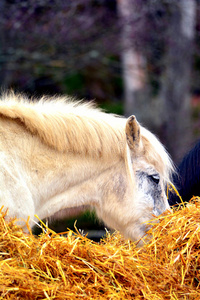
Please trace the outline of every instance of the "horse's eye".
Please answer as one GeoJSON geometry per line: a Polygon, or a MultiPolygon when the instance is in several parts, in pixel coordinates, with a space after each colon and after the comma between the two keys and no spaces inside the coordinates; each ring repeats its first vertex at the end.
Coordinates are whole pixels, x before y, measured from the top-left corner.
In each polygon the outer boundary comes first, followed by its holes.
{"type": "Polygon", "coordinates": [[[158,174],[155,174],[147,176],[155,183],[158,184],[160,180],[160,178],[158,174]]]}

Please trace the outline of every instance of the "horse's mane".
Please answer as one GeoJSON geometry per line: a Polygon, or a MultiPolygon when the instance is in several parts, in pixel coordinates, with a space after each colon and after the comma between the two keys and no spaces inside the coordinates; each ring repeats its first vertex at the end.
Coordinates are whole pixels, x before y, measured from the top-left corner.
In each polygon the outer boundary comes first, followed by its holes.
{"type": "MultiPolygon", "coordinates": [[[[119,156],[124,157],[126,149],[126,144],[125,127],[126,119],[112,114],[108,114],[97,108],[90,102],[76,101],[68,97],[43,97],[38,100],[34,99],[30,100],[26,96],[10,92],[3,95],[0,102],[0,115],[13,119],[19,120],[31,133],[37,135],[46,144],[61,152],[66,152],[79,153],[96,157],[110,157],[119,156]]],[[[141,127],[141,132],[145,158],[150,163],[157,167],[160,173],[167,178],[172,169],[171,161],[162,144],[158,141],[156,137],[143,127],[141,127]]]]}
{"type": "Polygon", "coordinates": [[[125,124],[125,119],[109,114],[104,113],[91,102],[75,101],[74,99],[67,97],[49,97],[45,96],[40,99],[28,99],[26,96],[10,92],[1,96],[0,107],[0,114],[8,118],[20,120],[31,133],[38,135],[43,142],[53,148],[59,151],[64,152],[80,153],[98,157],[102,156],[119,155],[123,156],[125,140],[124,130],[125,124]]]}

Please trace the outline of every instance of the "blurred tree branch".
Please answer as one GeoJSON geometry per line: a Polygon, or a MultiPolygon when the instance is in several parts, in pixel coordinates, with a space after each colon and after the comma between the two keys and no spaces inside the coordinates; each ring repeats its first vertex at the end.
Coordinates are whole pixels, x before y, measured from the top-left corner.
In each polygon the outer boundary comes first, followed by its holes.
{"type": "Polygon", "coordinates": [[[194,41],[196,18],[196,1],[194,0],[186,1],[188,0],[178,0],[169,6],[169,10],[170,12],[169,17],[168,38],[165,57],[166,61],[165,69],[162,76],[162,86],[160,94],[160,99],[163,106],[162,116],[162,127],[163,131],[162,134],[164,142],[168,145],[168,148],[173,157],[176,162],[181,159],[186,150],[190,146],[192,139],[191,107],[190,100],[190,87],[192,64],[192,58],[194,51],[194,41]]]}

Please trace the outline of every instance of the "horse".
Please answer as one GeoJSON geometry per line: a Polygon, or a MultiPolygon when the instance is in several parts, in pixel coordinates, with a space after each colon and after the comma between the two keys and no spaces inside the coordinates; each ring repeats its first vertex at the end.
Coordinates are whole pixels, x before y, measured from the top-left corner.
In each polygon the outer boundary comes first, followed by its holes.
{"type": "Polygon", "coordinates": [[[195,145],[183,158],[181,162],[178,166],[177,170],[178,171],[173,173],[173,178],[172,180],[175,185],[180,196],[173,192],[174,193],[169,193],[169,204],[172,206],[176,204],[180,204],[182,202],[187,202],[194,196],[200,196],[200,141],[198,141],[195,145]]]}
{"type": "Polygon", "coordinates": [[[78,210],[87,206],[95,210],[98,218],[104,222],[106,226],[120,231],[125,238],[135,241],[141,238],[145,233],[147,229],[145,222],[169,209],[165,190],[167,183],[171,181],[171,176],[173,172],[173,163],[164,147],[155,135],[139,124],[133,115],[127,119],[116,115],[107,113],[96,107],[93,103],[72,99],[66,96],[48,97],[44,96],[39,99],[29,98],[25,95],[8,92],[1,96],[0,105],[0,206],[8,210],[8,216],[15,217],[23,222],[29,217],[31,229],[37,216],[42,219],[54,216],[58,218],[64,214],[70,215],[71,211],[78,210]]]}

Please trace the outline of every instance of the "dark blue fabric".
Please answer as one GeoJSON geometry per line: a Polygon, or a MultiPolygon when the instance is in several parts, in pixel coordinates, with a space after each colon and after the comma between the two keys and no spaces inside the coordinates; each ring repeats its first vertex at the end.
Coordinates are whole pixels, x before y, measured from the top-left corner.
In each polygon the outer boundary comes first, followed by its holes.
{"type": "MultiPolygon", "coordinates": [[[[187,153],[178,167],[177,172],[178,173],[174,175],[173,182],[177,189],[184,202],[189,200],[194,196],[200,196],[200,141],[198,141],[198,142],[192,149],[188,154],[187,153]]],[[[172,205],[176,204],[181,202],[180,198],[173,193],[169,193],[169,204],[172,205]]]]}

